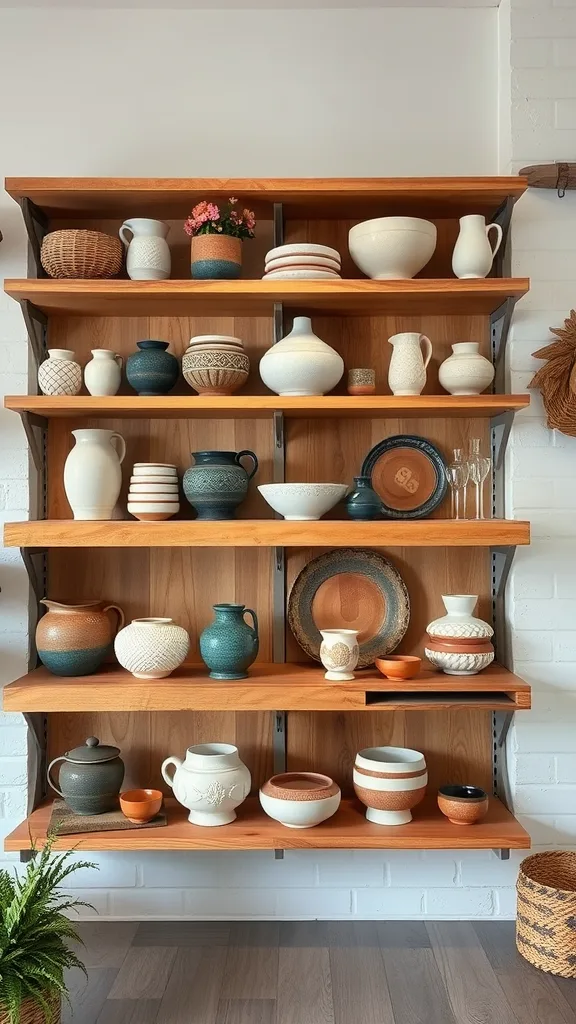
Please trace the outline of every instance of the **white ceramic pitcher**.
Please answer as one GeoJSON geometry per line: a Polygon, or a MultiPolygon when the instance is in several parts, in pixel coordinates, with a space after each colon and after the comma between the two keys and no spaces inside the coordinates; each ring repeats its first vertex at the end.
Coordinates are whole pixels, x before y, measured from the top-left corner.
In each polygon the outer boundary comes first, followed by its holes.
{"type": "Polygon", "coordinates": [[[162,280],[170,277],[171,265],[170,250],[166,240],[170,228],[165,222],[146,218],[133,218],[124,222],[119,231],[119,235],[127,250],[126,264],[128,276],[134,280],[162,280]],[[128,230],[132,235],[131,240],[125,236],[128,230]]]}
{"type": "Polygon", "coordinates": [[[123,364],[122,357],[110,350],[104,349],[91,350],[92,358],[86,365],[84,371],[84,381],[87,389],[92,396],[112,396],[117,394],[121,381],[121,371],[123,364]]]}
{"type": "Polygon", "coordinates": [[[432,355],[432,345],[430,339],[422,334],[409,332],[395,335],[388,339],[393,348],[388,375],[388,383],[393,394],[401,396],[420,395],[426,383],[426,370],[432,355]]]}
{"type": "Polygon", "coordinates": [[[193,746],[188,748],[184,762],[177,756],[169,756],[161,766],[162,777],[172,789],[177,800],[189,810],[189,822],[201,826],[219,826],[235,821],[236,809],[248,796],[251,783],[250,771],[241,761],[237,747],[224,743],[207,743],[193,746]],[[173,764],[176,770],[171,776],[166,769],[173,764]]]}
{"type": "Polygon", "coordinates": [[[125,457],[126,449],[124,438],[113,430],[91,428],[71,431],[77,442],[65,461],[64,472],[64,485],[67,498],[76,520],[107,520],[112,518],[112,514],[120,493],[122,480],[121,463],[125,457]]]}
{"type": "Polygon", "coordinates": [[[475,214],[460,217],[460,232],[453,252],[452,265],[454,274],[460,279],[485,278],[490,271],[495,256],[502,242],[502,227],[496,223],[486,225],[484,216],[475,214]],[[490,243],[489,234],[492,229],[496,232],[496,241],[493,249],[490,243]]]}

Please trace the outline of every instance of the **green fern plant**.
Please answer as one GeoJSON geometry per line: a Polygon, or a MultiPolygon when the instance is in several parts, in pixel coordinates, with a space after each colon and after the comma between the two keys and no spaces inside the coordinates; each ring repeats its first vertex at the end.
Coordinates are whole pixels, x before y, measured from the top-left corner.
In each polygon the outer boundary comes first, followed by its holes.
{"type": "Polygon", "coordinates": [[[22,1003],[27,999],[33,1000],[43,1012],[45,1024],[50,1024],[54,1017],[53,1008],[54,999],[67,994],[64,973],[66,968],[77,967],[86,972],[84,966],[68,944],[74,941],[81,941],[66,913],[91,905],[70,898],[60,892],[60,888],[67,877],[78,869],[97,866],[86,862],[69,861],[72,851],[57,855],[52,854],[53,837],[49,837],[45,846],[28,864],[26,871],[20,878],[0,869],[0,1018],[7,1015],[9,1024],[19,1024],[22,1003]]]}

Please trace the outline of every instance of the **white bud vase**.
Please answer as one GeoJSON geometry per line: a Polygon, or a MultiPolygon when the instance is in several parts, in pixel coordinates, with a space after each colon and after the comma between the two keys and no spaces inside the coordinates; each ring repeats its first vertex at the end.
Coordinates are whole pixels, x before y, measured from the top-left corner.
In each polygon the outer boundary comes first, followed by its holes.
{"type": "Polygon", "coordinates": [[[313,333],[311,319],[304,316],[298,316],[294,318],[292,331],[281,341],[269,349],[259,363],[260,375],[264,383],[273,391],[280,395],[293,396],[315,396],[322,395],[332,390],[342,377],[344,370],[344,363],[340,355],[313,333]]]}
{"type": "Polygon", "coordinates": [[[123,437],[115,431],[95,428],[71,431],[77,442],[65,461],[64,470],[64,486],[66,495],[76,520],[108,520],[112,518],[112,514],[119,497],[122,482],[121,463],[125,457],[126,447],[123,437]]]}
{"type": "Polygon", "coordinates": [[[345,681],[355,679],[354,670],[358,663],[359,658],[358,631],[350,629],[329,629],[320,631],[322,640],[320,650],[320,658],[323,665],[327,670],[324,678],[333,681],[345,681]]]}
{"type": "Polygon", "coordinates": [[[48,396],[65,395],[74,396],[80,393],[82,382],[82,373],[80,365],[75,361],[75,354],[72,350],[60,349],[49,349],[47,359],[40,364],[38,371],[38,382],[41,392],[48,396]]]}
{"type": "Polygon", "coordinates": [[[479,353],[479,342],[462,342],[451,345],[453,354],[440,365],[438,374],[440,383],[444,389],[453,395],[478,395],[492,383],[495,372],[493,364],[486,358],[479,353]]]}
{"type": "Polygon", "coordinates": [[[94,349],[92,353],[92,358],[86,365],[84,371],[84,380],[87,389],[92,396],[112,396],[117,394],[121,381],[121,371],[123,363],[122,357],[109,350],[103,349],[94,349]]]}

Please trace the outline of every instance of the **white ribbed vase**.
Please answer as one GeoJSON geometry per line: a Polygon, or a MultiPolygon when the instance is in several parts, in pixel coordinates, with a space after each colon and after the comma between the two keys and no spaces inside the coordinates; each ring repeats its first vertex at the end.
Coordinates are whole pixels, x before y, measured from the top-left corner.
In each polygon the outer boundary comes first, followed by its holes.
{"type": "Polygon", "coordinates": [[[147,679],[158,679],[167,677],[184,662],[190,647],[189,635],[185,629],[175,624],[171,618],[150,618],[135,619],[117,634],[114,644],[115,654],[122,667],[138,678],[147,679]]]}

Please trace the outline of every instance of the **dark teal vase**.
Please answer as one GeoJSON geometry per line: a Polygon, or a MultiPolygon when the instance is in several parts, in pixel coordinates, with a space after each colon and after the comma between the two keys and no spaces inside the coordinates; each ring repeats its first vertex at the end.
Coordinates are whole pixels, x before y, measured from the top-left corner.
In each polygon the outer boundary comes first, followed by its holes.
{"type": "Polygon", "coordinates": [[[367,476],[354,477],[355,488],[347,498],[346,503],[347,511],[350,518],[354,520],[371,520],[381,518],[382,512],[382,504],[381,500],[371,486],[371,478],[367,476]]]}
{"type": "Polygon", "coordinates": [[[242,679],[248,676],[247,670],[257,656],[259,647],[258,620],[255,612],[241,604],[217,604],[213,606],[215,615],[214,621],[204,629],[200,636],[200,653],[205,663],[210,670],[210,677],[216,679],[242,679]],[[243,618],[247,613],[252,617],[253,627],[249,626],[243,618]]]}
{"type": "Polygon", "coordinates": [[[247,449],[240,452],[215,451],[191,452],[195,464],[186,471],[183,478],[183,490],[188,501],[196,510],[198,520],[227,520],[235,518],[235,510],[247,495],[249,481],[258,470],[258,461],[256,455],[247,449]],[[249,474],[240,462],[243,457],[250,458],[254,464],[249,474]]]}
{"type": "Polygon", "coordinates": [[[129,383],[140,396],[154,396],[165,395],[173,389],[179,377],[179,364],[177,358],[166,351],[169,343],[156,340],[144,340],[137,343],[139,351],[128,358],[126,365],[126,375],[129,383]]]}

